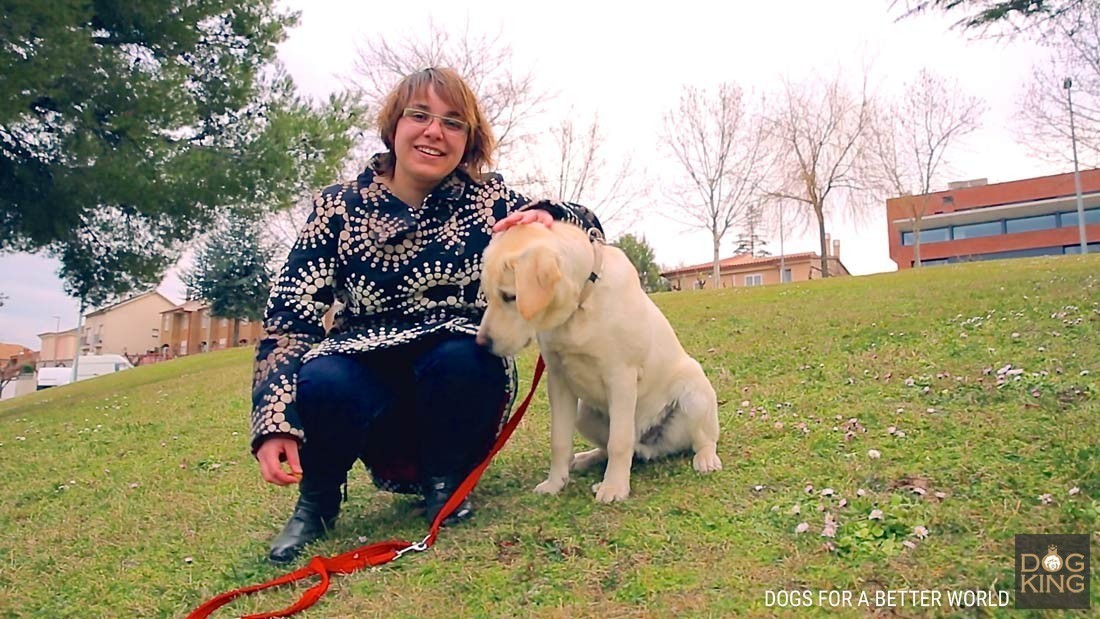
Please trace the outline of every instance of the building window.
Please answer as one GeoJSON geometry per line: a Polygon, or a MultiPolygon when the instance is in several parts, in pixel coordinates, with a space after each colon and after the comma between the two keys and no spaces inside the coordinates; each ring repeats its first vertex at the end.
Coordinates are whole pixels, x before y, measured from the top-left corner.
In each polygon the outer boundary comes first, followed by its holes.
{"type": "Polygon", "coordinates": [[[957,240],[977,238],[999,235],[1003,233],[1001,220],[990,222],[985,222],[956,226],[953,227],[953,239],[957,240]]]}
{"type": "MultiPolygon", "coordinates": [[[[1064,254],[1080,254],[1081,252],[1080,244],[1064,246],[1064,254]]],[[[1096,253],[1100,253],[1100,242],[1094,242],[1092,243],[1087,243],[1087,247],[1090,254],[1096,253]]]]}
{"type": "MultiPolygon", "coordinates": [[[[920,232],[920,241],[922,245],[926,243],[941,242],[950,240],[950,230],[946,227],[937,228],[923,229],[920,232]]],[[[902,233],[902,244],[909,247],[915,243],[915,233],[911,231],[902,233]]]]}
{"type": "Polygon", "coordinates": [[[763,274],[752,274],[750,275],[744,275],[744,286],[759,286],[763,284],[763,274]]]}
{"type": "Polygon", "coordinates": [[[1006,230],[1008,234],[1053,229],[1058,227],[1056,216],[1053,214],[1011,219],[1006,220],[1006,230]]]}
{"type": "Polygon", "coordinates": [[[152,331],[152,337],[155,338],[159,338],[160,333],[159,329],[153,328],[152,331]]]}
{"type": "MultiPolygon", "coordinates": [[[[1072,211],[1059,213],[1060,223],[1061,227],[1078,227],[1078,215],[1076,210],[1072,211]]],[[[1093,208],[1084,210],[1086,225],[1095,224],[1100,224],[1100,208],[1093,208]]]]}
{"type": "Polygon", "coordinates": [[[170,330],[170,316],[166,314],[164,317],[163,322],[163,328],[166,332],[170,330]]]}
{"type": "Polygon", "coordinates": [[[789,268],[784,268],[781,273],[781,282],[786,283],[792,282],[792,270],[789,268]]]}

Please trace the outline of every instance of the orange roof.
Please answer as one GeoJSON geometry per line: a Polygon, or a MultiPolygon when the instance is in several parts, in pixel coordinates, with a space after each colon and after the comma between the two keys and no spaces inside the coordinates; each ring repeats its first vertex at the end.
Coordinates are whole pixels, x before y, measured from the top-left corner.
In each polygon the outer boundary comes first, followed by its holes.
{"type": "MultiPolygon", "coordinates": [[[[756,257],[749,254],[743,254],[720,260],[719,265],[721,269],[738,266],[774,264],[779,264],[781,256],[756,257]]],[[[662,276],[708,271],[712,269],[713,261],[700,264],[678,268],[663,272],[662,276]]],[[[781,257],[787,262],[799,262],[820,259],[817,253],[810,252],[792,254],[781,257]]]]}
{"type": "Polygon", "coordinates": [[[198,311],[208,306],[206,304],[199,301],[191,300],[168,310],[162,311],[161,314],[179,312],[184,313],[198,311]]]}
{"type": "Polygon", "coordinates": [[[0,358],[6,359],[17,355],[21,355],[34,352],[33,350],[21,345],[6,343],[0,343],[0,358]]]}

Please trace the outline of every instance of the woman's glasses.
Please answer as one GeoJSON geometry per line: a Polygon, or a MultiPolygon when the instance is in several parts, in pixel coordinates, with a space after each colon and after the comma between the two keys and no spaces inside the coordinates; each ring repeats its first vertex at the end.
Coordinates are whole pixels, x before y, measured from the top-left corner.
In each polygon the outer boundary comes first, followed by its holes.
{"type": "Polygon", "coordinates": [[[417,125],[426,126],[430,124],[433,118],[439,120],[443,129],[453,133],[467,133],[469,126],[465,121],[452,117],[434,114],[421,109],[408,107],[403,110],[402,116],[417,125]]]}

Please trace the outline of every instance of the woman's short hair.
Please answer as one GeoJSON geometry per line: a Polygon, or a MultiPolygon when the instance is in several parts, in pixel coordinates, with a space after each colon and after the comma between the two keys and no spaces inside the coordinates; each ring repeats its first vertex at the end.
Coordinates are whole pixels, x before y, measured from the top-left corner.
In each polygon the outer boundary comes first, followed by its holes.
{"type": "Polygon", "coordinates": [[[395,166],[394,151],[394,138],[397,124],[410,101],[428,87],[433,87],[437,95],[456,110],[469,127],[465,150],[458,167],[479,182],[492,164],[492,157],[496,144],[491,127],[481,110],[475,95],[454,69],[433,67],[420,70],[405,77],[389,93],[379,113],[378,122],[380,136],[388,151],[380,160],[378,172],[391,177],[395,166]]]}

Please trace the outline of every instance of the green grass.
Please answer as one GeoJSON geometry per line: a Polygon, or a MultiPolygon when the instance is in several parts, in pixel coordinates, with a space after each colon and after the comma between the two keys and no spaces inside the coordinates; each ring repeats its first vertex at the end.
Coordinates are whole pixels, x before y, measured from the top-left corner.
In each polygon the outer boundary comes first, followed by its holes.
{"type": "MultiPolygon", "coordinates": [[[[765,591],[837,589],[872,593],[878,589],[1012,589],[1014,533],[1088,533],[1097,540],[1100,521],[1100,255],[981,263],[791,285],[656,295],[687,350],[701,362],[719,392],[724,470],[707,478],[696,475],[687,456],[634,466],[631,498],[623,504],[596,505],[589,490],[598,472],[580,473],[558,497],[536,496],[530,489],[544,477],[549,459],[547,405],[541,393],[516,435],[490,468],[477,491],[478,514],[471,523],[445,531],[429,552],[335,580],[329,594],[303,617],[676,617],[874,615],[876,609],[778,609],[765,606],[765,591]],[[821,537],[826,512],[837,520],[836,538],[821,537]],[[1024,370],[998,386],[998,371],[1008,365],[1024,370]],[[912,535],[918,525],[928,528],[926,540],[912,535]],[[873,509],[883,510],[882,522],[867,519],[873,509]]],[[[287,570],[266,564],[267,543],[287,517],[296,493],[262,483],[248,448],[250,350],[194,356],[21,397],[0,405],[0,617],[177,617],[220,592],[279,576],[287,570]]],[[[337,530],[312,550],[325,555],[388,538],[420,539],[426,527],[407,498],[377,493],[357,468],[337,530]]],[[[290,587],[235,602],[216,617],[282,608],[303,589],[290,587]]],[[[935,615],[1026,617],[1025,610],[938,608],[935,615]]],[[[929,614],[912,607],[891,609],[898,617],[929,614]]],[[[533,351],[521,361],[522,376],[529,379],[533,351]]],[[[1100,609],[1100,587],[1093,578],[1092,604],[1100,609]]]]}

